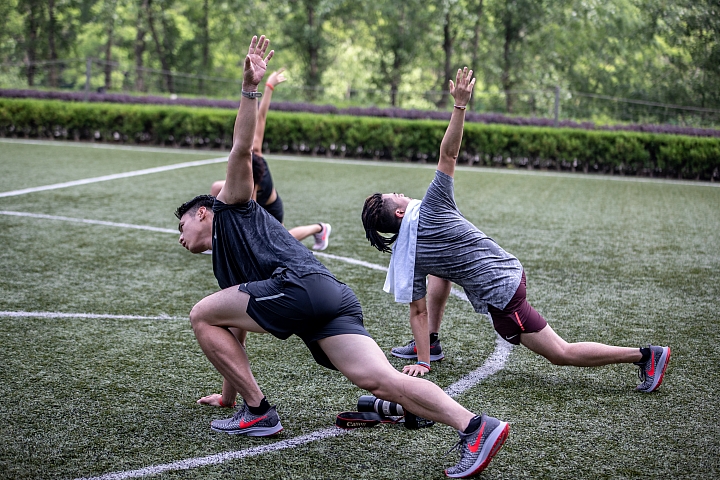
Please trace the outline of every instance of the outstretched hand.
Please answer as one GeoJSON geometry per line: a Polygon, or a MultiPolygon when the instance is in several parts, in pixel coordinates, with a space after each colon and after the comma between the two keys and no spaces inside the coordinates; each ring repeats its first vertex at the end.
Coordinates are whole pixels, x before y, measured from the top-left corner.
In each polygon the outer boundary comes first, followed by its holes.
{"type": "Polygon", "coordinates": [[[410,365],[405,365],[403,368],[402,373],[406,374],[410,376],[419,376],[417,375],[424,376],[430,370],[421,365],[412,364],[410,365]]]}
{"type": "Polygon", "coordinates": [[[197,404],[206,405],[220,407],[231,407],[234,405],[224,405],[220,402],[222,402],[222,394],[212,394],[203,397],[197,400],[197,404]]]}
{"type": "Polygon", "coordinates": [[[449,82],[449,86],[450,94],[455,98],[455,105],[462,107],[466,106],[470,99],[475,83],[476,78],[473,78],[473,70],[469,70],[465,66],[462,70],[458,68],[455,84],[451,79],[449,82]]]}
{"type": "Polygon", "coordinates": [[[277,71],[272,73],[269,77],[266,83],[274,87],[279,84],[284,82],[287,80],[283,73],[285,70],[285,68],[282,68],[277,71]]]}
{"type": "Polygon", "coordinates": [[[266,54],[267,49],[269,45],[269,40],[263,35],[258,39],[256,35],[252,38],[248,52],[245,60],[243,76],[243,89],[247,91],[251,87],[256,91],[257,85],[261,82],[267,68],[267,64],[274,54],[273,50],[266,54]]]}

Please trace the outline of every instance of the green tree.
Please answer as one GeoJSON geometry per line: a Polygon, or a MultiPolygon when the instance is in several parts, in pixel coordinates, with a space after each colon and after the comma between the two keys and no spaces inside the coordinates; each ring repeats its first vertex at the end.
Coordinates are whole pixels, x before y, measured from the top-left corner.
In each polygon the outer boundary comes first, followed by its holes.
{"type": "Polygon", "coordinates": [[[662,25],[667,42],[676,48],[668,57],[677,72],[682,72],[682,84],[686,86],[685,98],[677,98],[672,100],[696,105],[705,108],[720,108],[720,3],[716,0],[680,0],[675,2],[661,2],[655,6],[659,11],[657,16],[662,25]]]}
{"type": "Polygon", "coordinates": [[[336,40],[332,33],[332,29],[328,28],[329,23],[345,23],[345,19],[353,18],[353,12],[356,7],[355,2],[348,0],[287,0],[279,9],[282,23],[281,36],[279,40],[279,45],[292,51],[301,59],[303,83],[307,100],[315,100],[322,83],[322,76],[333,60],[330,52],[336,40]]]}
{"type": "Polygon", "coordinates": [[[378,63],[375,67],[374,83],[381,89],[390,88],[390,102],[392,106],[398,106],[398,91],[404,75],[415,60],[419,52],[427,48],[428,32],[428,26],[437,23],[432,21],[437,13],[434,5],[418,0],[409,0],[398,3],[388,0],[382,0],[368,5],[367,17],[375,42],[375,47],[378,52],[378,63]]]}
{"type": "Polygon", "coordinates": [[[488,4],[501,37],[498,43],[502,45],[501,76],[501,84],[506,97],[506,111],[512,114],[514,97],[513,90],[523,84],[524,67],[527,61],[528,52],[526,48],[527,40],[542,26],[547,6],[545,0],[496,0],[488,4]]]}

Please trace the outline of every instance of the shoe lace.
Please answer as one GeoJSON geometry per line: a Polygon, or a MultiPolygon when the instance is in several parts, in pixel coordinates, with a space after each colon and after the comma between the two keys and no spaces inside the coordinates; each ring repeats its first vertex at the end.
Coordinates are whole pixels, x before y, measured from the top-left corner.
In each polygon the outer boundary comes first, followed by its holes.
{"type": "Polygon", "coordinates": [[[639,365],[638,366],[638,378],[643,382],[647,380],[647,363],[639,365]]]}
{"type": "Polygon", "coordinates": [[[243,416],[247,407],[245,402],[243,402],[242,406],[238,408],[237,409],[232,418],[234,420],[232,421],[238,420],[243,416]]]}
{"type": "Polygon", "coordinates": [[[450,449],[445,452],[444,457],[448,456],[451,453],[457,450],[458,451],[462,452],[462,449],[465,443],[465,439],[461,436],[461,437],[450,449]]]}

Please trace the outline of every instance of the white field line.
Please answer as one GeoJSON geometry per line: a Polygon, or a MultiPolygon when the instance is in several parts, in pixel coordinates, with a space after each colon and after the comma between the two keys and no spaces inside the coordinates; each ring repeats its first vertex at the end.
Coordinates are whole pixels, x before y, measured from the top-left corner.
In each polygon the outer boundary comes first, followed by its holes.
{"type": "Polygon", "coordinates": [[[0,143],[24,144],[29,145],[44,146],[63,147],[86,148],[93,149],[135,151],[142,152],[193,155],[199,156],[217,153],[217,151],[210,150],[206,151],[187,148],[173,147],[153,147],[134,145],[122,145],[98,143],[92,143],[69,141],[21,139],[0,138],[0,143]]]}
{"type": "Polygon", "coordinates": [[[42,214],[38,214],[26,212],[8,211],[0,210],[0,215],[7,215],[12,216],[36,218],[61,221],[108,226],[142,230],[166,233],[179,234],[178,230],[147,226],[96,220],[42,214]]]}
{"type": "MultiPolygon", "coordinates": [[[[254,448],[220,453],[204,457],[186,459],[175,462],[147,467],[136,470],[110,473],[96,477],[87,477],[79,480],[121,480],[159,474],[167,471],[182,470],[217,464],[232,460],[268,453],[343,434],[349,431],[334,427],[313,432],[309,434],[254,448]]],[[[500,371],[504,366],[514,346],[496,335],[496,344],[493,352],[480,367],[466,375],[445,389],[449,396],[460,395],[484,379],[500,371]]],[[[24,216],[46,219],[76,222],[146,230],[178,234],[175,230],[144,226],[37,214],[28,214],[21,212],[12,212],[0,211],[0,214],[24,216]]],[[[0,312],[0,316],[23,317],[70,318],[113,318],[162,319],[173,319],[178,317],[153,317],[89,314],[68,314],[48,312],[0,312]]],[[[387,267],[356,259],[319,252],[314,252],[316,255],[379,271],[387,271],[387,267]]],[[[453,287],[450,294],[466,301],[468,300],[465,294],[453,287]]]]}
{"type": "Polygon", "coordinates": [[[203,457],[192,458],[166,464],[147,467],[137,470],[111,473],[96,477],[86,477],[77,480],[121,480],[158,474],[169,471],[182,470],[223,463],[229,460],[240,459],[295,447],[300,445],[318,440],[341,435],[351,431],[333,427],[270,444],[237,451],[231,451],[203,457]]]}
{"type": "Polygon", "coordinates": [[[128,315],[99,314],[77,313],[47,312],[0,311],[0,317],[23,318],[48,318],[52,319],[61,318],[103,319],[122,320],[187,320],[187,317],[174,317],[166,315],[150,316],[128,315]]]}
{"type": "Polygon", "coordinates": [[[100,182],[151,174],[184,168],[208,165],[227,161],[226,157],[187,162],[140,170],[83,179],[17,190],[4,192],[0,192],[0,198],[15,196],[43,191],[58,189],[100,182]]]}

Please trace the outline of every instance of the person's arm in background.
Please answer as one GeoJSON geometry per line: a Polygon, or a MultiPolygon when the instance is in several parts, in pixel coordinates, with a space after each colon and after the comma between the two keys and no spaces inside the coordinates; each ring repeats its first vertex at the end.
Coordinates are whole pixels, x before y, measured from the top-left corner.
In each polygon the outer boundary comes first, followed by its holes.
{"type": "Polygon", "coordinates": [[[261,100],[257,116],[257,121],[253,143],[252,152],[258,155],[262,155],[262,150],[267,113],[271,102],[272,95],[276,86],[287,80],[283,73],[285,69],[281,67],[281,69],[271,74],[267,81],[263,96],[261,100]]]}

